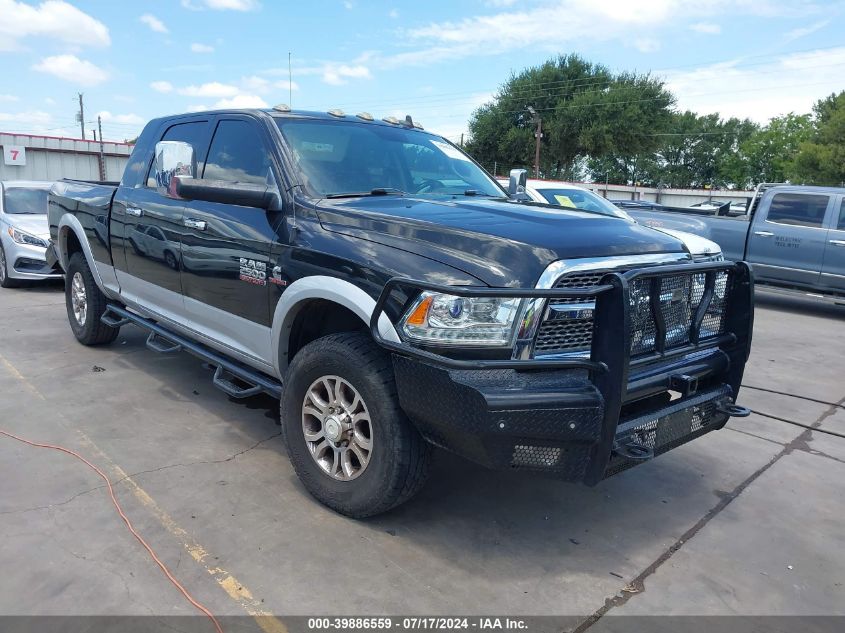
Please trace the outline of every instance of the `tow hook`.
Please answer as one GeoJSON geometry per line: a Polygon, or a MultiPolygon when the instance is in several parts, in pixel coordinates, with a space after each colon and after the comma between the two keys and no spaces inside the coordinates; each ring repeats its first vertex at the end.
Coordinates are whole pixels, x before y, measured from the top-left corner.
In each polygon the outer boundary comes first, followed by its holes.
{"type": "Polygon", "coordinates": [[[731,417],[747,417],[751,414],[751,410],[745,407],[733,403],[728,400],[722,400],[716,404],[716,411],[720,413],[725,414],[731,417]]]}
{"type": "Polygon", "coordinates": [[[628,439],[622,442],[618,441],[614,443],[613,452],[628,459],[644,461],[654,458],[654,453],[653,449],[645,445],[638,443],[629,437],[628,439]]]}

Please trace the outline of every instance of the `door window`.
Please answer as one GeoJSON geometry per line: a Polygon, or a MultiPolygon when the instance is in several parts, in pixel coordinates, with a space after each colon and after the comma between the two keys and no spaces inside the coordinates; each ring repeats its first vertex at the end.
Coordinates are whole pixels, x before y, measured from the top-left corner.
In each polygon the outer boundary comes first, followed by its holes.
{"type": "Polygon", "coordinates": [[[838,230],[845,230],[845,198],[843,198],[840,209],[839,217],[837,227],[838,230]]]}
{"type": "Polygon", "coordinates": [[[269,182],[271,160],[269,155],[255,125],[244,120],[224,120],[219,123],[211,144],[208,158],[203,175],[206,179],[258,184],[265,184],[269,182]]]}
{"type": "Polygon", "coordinates": [[[823,226],[825,214],[830,196],[819,195],[778,193],[773,197],[767,217],[767,221],[782,224],[818,228],[823,226]]]}
{"type": "MultiPolygon", "coordinates": [[[[161,139],[163,141],[180,141],[190,144],[194,149],[195,156],[197,163],[197,174],[201,174],[203,169],[204,145],[208,121],[195,121],[191,122],[178,124],[169,127],[161,139]]],[[[153,167],[155,160],[154,155],[152,162],[149,168],[146,184],[147,188],[156,188],[156,181],[153,167]]]]}

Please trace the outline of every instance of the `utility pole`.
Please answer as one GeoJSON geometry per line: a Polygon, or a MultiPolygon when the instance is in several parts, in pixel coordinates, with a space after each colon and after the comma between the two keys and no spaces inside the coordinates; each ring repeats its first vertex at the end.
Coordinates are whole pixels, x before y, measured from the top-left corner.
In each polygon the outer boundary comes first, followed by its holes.
{"type": "Polygon", "coordinates": [[[464,133],[462,133],[461,136],[460,143],[460,147],[463,148],[464,146],[464,133]]]}
{"type": "Polygon", "coordinates": [[[106,169],[104,153],[104,147],[102,129],[101,121],[101,117],[99,114],[97,119],[99,134],[99,156],[100,178],[101,182],[106,180],[106,169]]]}
{"type": "Polygon", "coordinates": [[[82,139],[85,139],[84,113],[83,98],[83,93],[78,93],[79,107],[79,111],[77,115],[80,125],[81,131],[81,135],[82,139]]]}
{"type": "Polygon", "coordinates": [[[534,164],[535,178],[540,179],[540,153],[542,133],[542,121],[540,116],[532,106],[528,106],[527,109],[532,116],[532,122],[536,123],[535,140],[536,138],[535,147],[535,159],[534,164]]]}

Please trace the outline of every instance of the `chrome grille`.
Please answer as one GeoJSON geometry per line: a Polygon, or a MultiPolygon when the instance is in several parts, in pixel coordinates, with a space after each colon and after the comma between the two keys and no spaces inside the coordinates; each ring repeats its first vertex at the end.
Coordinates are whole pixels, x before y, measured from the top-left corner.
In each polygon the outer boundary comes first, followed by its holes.
{"type": "MultiPolygon", "coordinates": [[[[661,278],[656,282],[660,298],[660,311],[666,332],[665,347],[669,349],[690,343],[690,333],[699,305],[704,297],[706,274],[678,274],[661,278]]],[[[593,321],[592,317],[580,318],[549,319],[549,315],[555,313],[554,307],[560,306],[566,312],[565,306],[575,303],[583,304],[583,299],[553,300],[547,311],[535,337],[535,355],[566,353],[588,354],[591,348],[593,321]]],[[[658,328],[650,309],[652,278],[639,278],[629,285],[631,312],[631,356],[654,352],[658,328]]],[[[703,317],[699,336],[700,340],[723,334],[725,327],[726,298],[729,290],[730,277],[727,271],[717,271],[715,275],[715,285],[711,300],[703,317]]],[[[597,285],[608,270],[575,271],[558,279],[554,288],[584,288],[597,285]]]]}

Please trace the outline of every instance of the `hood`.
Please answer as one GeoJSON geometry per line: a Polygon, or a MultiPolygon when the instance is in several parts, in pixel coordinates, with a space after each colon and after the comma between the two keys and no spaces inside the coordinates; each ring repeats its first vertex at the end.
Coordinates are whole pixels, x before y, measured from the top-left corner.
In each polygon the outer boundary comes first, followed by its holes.
{"type": "Polygon", "coordinates": [[[50,238],[47,214],[7,214],[5,217],[8,224],[20,230],[31,234],[46,240],[50,238]]]}
{"type": "Polygon", "coordinates": [[[625,220],[592,213],[499,200],[469,197],[438,199],[395,196],[371,196],[351,199],[323,200],[317,206],[318,218],[325,229],[377,242],[436,260],[468,273],[490,286],[499,287],[533,287],[549,263],[561,259],[680,252],[686,252],[682,243],[673,237],[625,220]]]}
{"type": "Polygon", "coordinates": [[[718,244],[706,238],[690,233],[667,228],[654,228],[659,231],[665,233],[682,241],[693,257],[705,255],[713,255],[721,253],[721,249],[718,244]]]}

